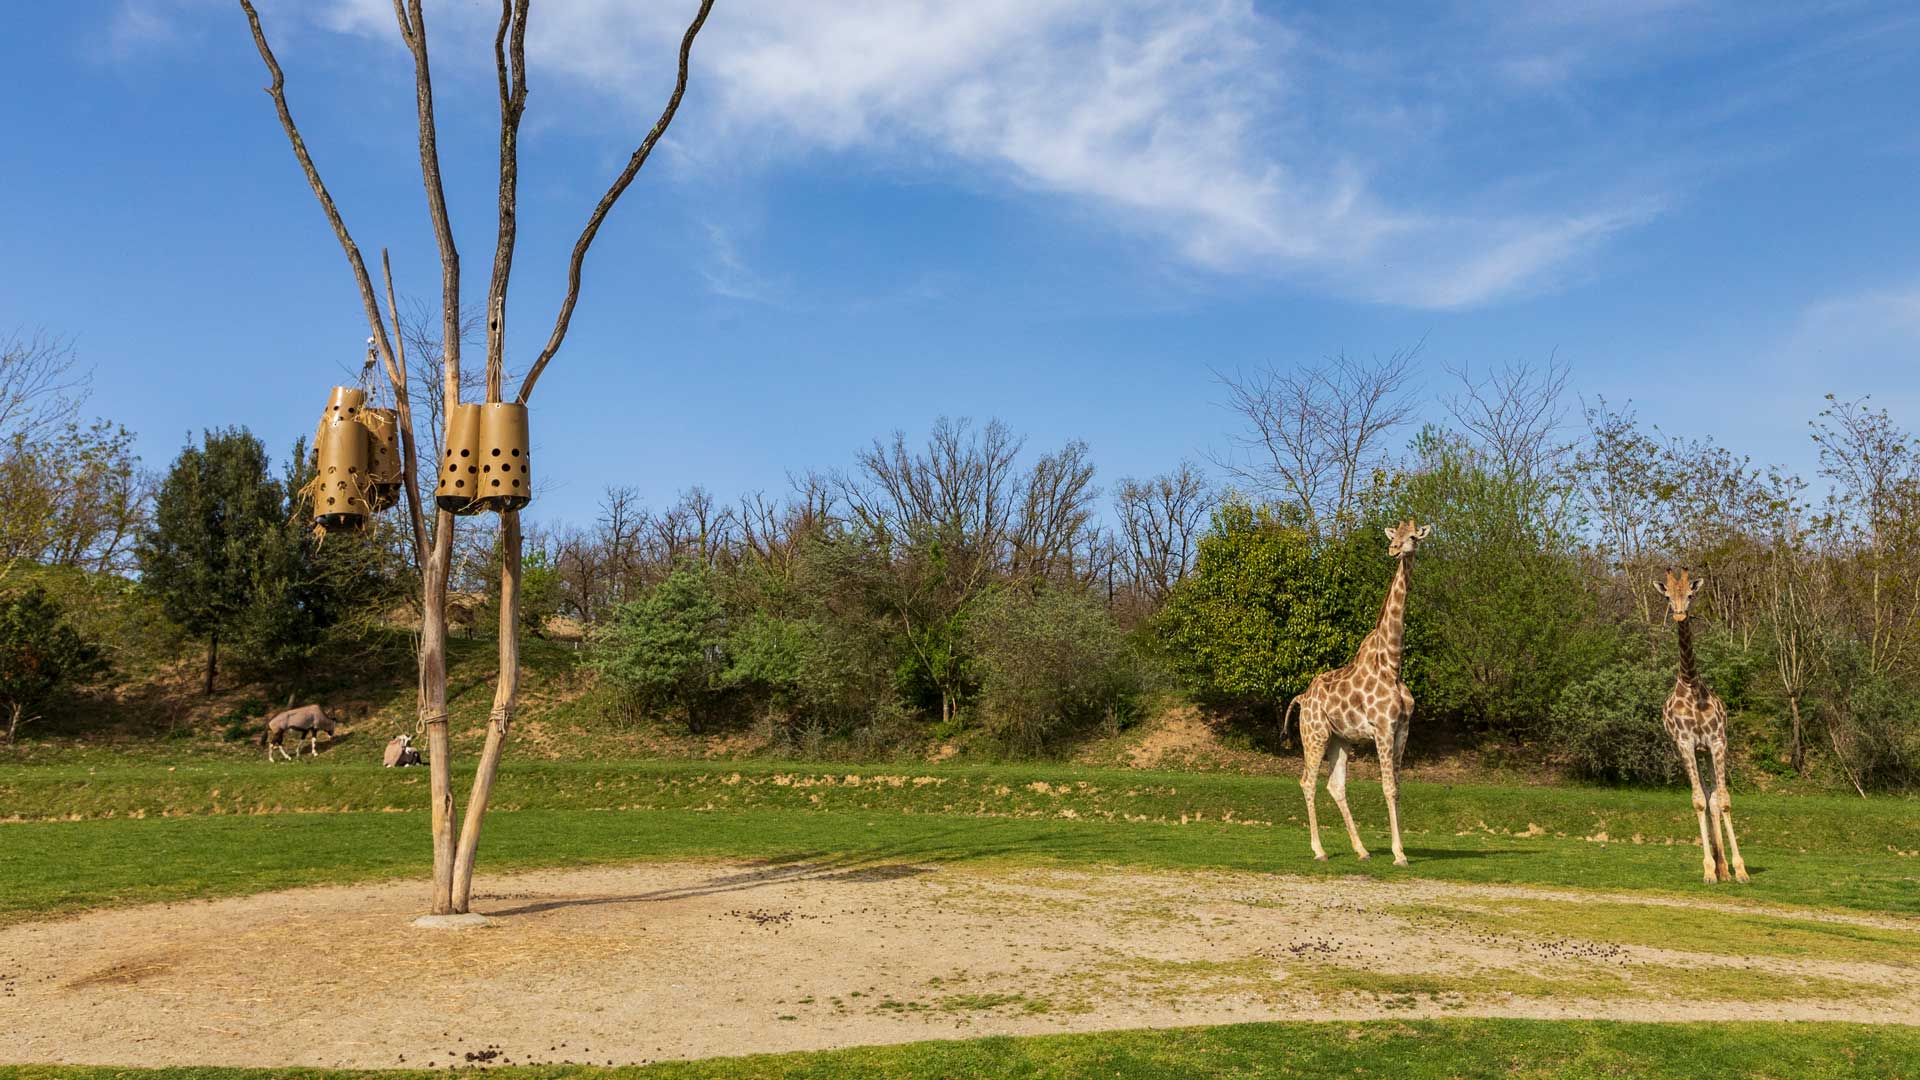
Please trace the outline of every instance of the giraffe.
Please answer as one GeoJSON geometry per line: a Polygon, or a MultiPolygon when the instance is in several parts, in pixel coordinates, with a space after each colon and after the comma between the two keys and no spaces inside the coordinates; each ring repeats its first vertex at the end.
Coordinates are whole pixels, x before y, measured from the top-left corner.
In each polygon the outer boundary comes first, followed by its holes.
{"type": "Polygon", "coordinates": [[[1432,526],[1419,526],[1411,519],[1384,530],[1389,540],[1389,556],[1397,559],[1397,568],[1375,629],[1363,640],[1352,663],[1318,675],[1288,704],[1288,713],[1298,706],[1304,765],[1300,784],[1306,799],[1310,843],[1316,861],[1328,858],[1320,840],[1314,792],[1323,755],[1330,744],[1335,754],[1326,787],[1339,809],[1358,859],[1369,859],[1345,797],[1346,766],[1349,755],[1359,744],[1372,743],[1378,754],[1391,831],[1391,844],[1395,865],[1408,865],[1400,834],[1397,800],[1397,772],[1404,750],[1414,705],[1412,695],[1400,678],[1405,608],[1415,544],[1429,535],[1432,526]]]}
{"type": "Polygon", "coordinates": [[[1704,879],[1707,884],[1728,881],[1730,858],[1733,879],[1743,884],[1750,881],[1735,838],[1726,779],[1726,708],[1721,698],[1710,690],[1695,668],[1689,612],[1690,601],[1703,585],[1705,578],[1692,578],[1686,569],[1667,570],[1664,581],[1656,581],[1653,587],[1667,599],[1668,613],[1675,625],[1679,648],[1679,670],[1674,687],[1663,708],[1663,722],[1681,757],[1692,786],[1692,799],[1701,834],[1704,879]],[[1702,747],[1710,753],[1714,770],[1714,791],[1710,800],[1704,795],[1696,755],[1702,747]],[[1721,845],[1721,828],[1725,831],[1725,852],[1721,845]]]}

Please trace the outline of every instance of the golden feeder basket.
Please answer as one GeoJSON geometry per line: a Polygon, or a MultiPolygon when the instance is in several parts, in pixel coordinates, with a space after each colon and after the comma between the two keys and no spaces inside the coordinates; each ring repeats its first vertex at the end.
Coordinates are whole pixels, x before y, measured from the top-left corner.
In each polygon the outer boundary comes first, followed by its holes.
{"type": "Polygon", "coordinates": [[[370,447],[370,502],[374,512],[381,512],[397,504],[402,492],[402,460],[398,445],[397,412],[392,409],[375,408],[361,410],[361,422],[367,433],[370,447]]]}
{"type": "Polygon", "coordinates": [[[479,492],[483,509],[498,511],[518,510],[530,503],[531,491],[528,414],[526,406],[512,403],[489,403],[481,406],[479,430],[479,492]]]}
{"type": "Polygon", "coordinates": [[[476,498],[479,488],[480,404],[459,404],[449,414],[445,435],[443,455],[436,490],[436,503],[440,509],[463,515],[478,513],[482,509],[476,498]]]}
{"type": "Polygon", "coordinates": [[[365,408],[365,392],[356,388],[335,387],[316,435],[316,485],[313,491],[315,522],[328,529],[354,529],[363,526],[372,508],[369,502],[371,442],[360,418],[365,408]]]}

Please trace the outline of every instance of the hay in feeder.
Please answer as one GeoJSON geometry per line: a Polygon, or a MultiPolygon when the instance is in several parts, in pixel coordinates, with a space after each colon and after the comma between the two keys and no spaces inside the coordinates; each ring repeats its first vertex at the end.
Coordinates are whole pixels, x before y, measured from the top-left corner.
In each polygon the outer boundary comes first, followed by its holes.
{"type": "Polygon", "coordinates": [[[403,460],[399,450],[397,411],[385,408],[362,409],[360,420],[368,435],[370,450],[370,503],[374,512],[380,512],[398,504],[403,488],[403,460]]]}

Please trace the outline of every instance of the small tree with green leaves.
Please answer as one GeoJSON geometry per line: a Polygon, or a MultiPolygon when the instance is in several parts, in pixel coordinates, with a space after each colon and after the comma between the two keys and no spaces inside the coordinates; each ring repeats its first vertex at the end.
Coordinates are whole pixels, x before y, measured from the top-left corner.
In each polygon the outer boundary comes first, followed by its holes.
{"type": "Polygon", "coordinates": [[[219,643],[237,638],[255,614],[260,582],[272,574],[274,562],[283,556],[284,493],[270,472],[267,455],[260,441],[242,427],[205,432],[201,446],[185,446],[167,474],[156,497],[153,523],[137,549],[144,586],[159,598],[168,617],[208,645],[204,692],[211,696],[217,673],[219,643]]]}
{"type": "Polygon", "coordinates": [[[1231,500],[1216,511],[1210,531],[1201,539],[1195,569],[1173,592],[1155,624],[1172,671],[1200,696],[1217,701],[1274,706],[1303,689],[1314,675],[1345,663],[1376,622],[1392,567],[1376,530],[1366,527],[1338,540],[1317,540],[1303,522],[1281,509],[1231,500]]]}
{"type": "Polygon", "coordinates": [[[637,707],[680,711],[694,729],[699,730],[710,721],[723,694],[722,678],[726,667],[726,621],[711,582],[711,571],[699,566],[682,566],[634,600],[617,607],[609,624],[600,633],[592,666],[626,694],[637,707]]]}
{"type": "Polygon", "coordinates": [[[105,670],[98,648],[65,622],[61,608],[43,589],[36,585],[25,592],[0,599],[0,719],[5,723],[7,741],[13,742],[19,729],[60,688],[105,670]]]}

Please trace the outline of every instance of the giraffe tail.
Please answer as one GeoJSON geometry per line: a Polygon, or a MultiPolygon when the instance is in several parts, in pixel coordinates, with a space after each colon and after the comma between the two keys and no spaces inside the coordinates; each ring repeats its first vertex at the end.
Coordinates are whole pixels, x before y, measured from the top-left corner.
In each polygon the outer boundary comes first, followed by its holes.
{"type": "Polygon", "coordinates": [[[1289,724],[1294,722],[1294,718],[1300,701],[1304,694],[1293,696],[1283,711],[1281,730],[1280,734],[1283,748],[1286,744],[1289,724]]]}

